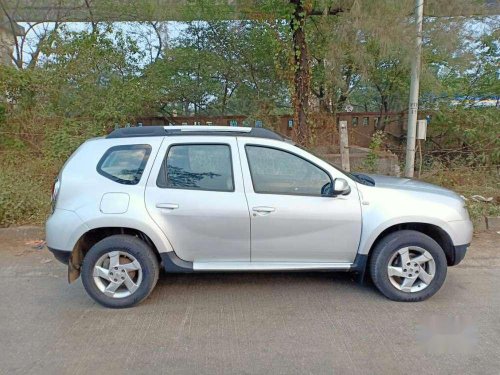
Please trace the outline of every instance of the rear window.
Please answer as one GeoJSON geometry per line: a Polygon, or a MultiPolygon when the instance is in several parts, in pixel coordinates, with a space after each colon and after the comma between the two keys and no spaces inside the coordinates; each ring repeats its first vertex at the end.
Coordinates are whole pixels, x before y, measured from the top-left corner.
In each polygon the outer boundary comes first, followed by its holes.
{"type": "Polygon", "coordinates": [[[103,176],[121,184],[134,185],[139,182],[145,167],[151,151],[151,145],[139,144],[141,145],[128,145],[112,147],[108,149],[99,162],[97,166],[97,171],[103,176]]]}

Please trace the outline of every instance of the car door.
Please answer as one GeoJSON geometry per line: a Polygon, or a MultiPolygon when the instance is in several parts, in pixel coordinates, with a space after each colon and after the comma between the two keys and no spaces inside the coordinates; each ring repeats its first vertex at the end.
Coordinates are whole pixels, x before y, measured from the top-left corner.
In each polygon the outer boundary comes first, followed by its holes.
{"type": "Polygon", "coordinates": [[[245,189],[251,216],[251,260],[258,262],[264,261],[275,262],[353,262],[357,252],[361,230],[361,211],[359,197],[355,183],[327,163],[292,145],[271,140],[244,138],[239,138],[238,143],[245,185],[245,189]],[[335,197],[321,195],[322,188],[336,177],[347,179],[352,190],[349,195],[335,197]]]}
{"type": "Polygon", "coordinates": [[[250,261],[250,223],[248,207],[244,192],[239,158],[235,137],[214,137],[192,136],[187,141],[185,137],[166,137],[152,171],[146,188],[145,199],[148,212],[166,235],[178,257],[187,261],[250,261]]]}

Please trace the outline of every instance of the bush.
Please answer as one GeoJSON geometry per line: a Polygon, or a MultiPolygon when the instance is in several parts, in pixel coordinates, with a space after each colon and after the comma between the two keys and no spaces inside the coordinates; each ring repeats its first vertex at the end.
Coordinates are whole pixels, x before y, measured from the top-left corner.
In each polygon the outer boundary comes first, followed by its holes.
{"type": "Polygon", "coordinates": [[[0,164],[0,168],[2,172],[0,175],[0,227],[12,225],[35,224],[41,224],[45,220],[50,208],[50,195],[52,183],[55,176],[54,172],[55,168],[48,169],[45,160],[37,155],[14,151],[9,154],[9,157],[3,157],[0,164]]]}
{"type": "Polygon", "coordinates": [[[0,131],[4,136],[0,137],[0,226],[31,224],[42,224],[49,213],[51,190],[53,182],[63,164],[75,149],[83,142],[89,138],[105,134],[106,127],[96,122],[79,120],[57,119],[58,118],[47,119],[40,116],[33,118],[27,117],[10,118],[8,124],[0,124],[0,131]]]}
{"type": "Polygon", "coordinates": [[[373,134],[369,147],[370,151],[366,157],[363,161],[362,170],[369,173],[374,173],[378,172],[378,165],[379,155],[378,155],[381,150],[384,143],[385,137],[385,132],[378,130],[373,134]]]}
{"type": "Polygon", "coordinates": [[[465,108],[458,108],[452,109],[446,108],[433,114],[431,123],[429,127],[429,138],[430,143],[426,142],[427,146],[432,146],[433,155],[438,156],[444,161],[455,159],[459,159],[467,165],[496,165],[500,164],[500,120],[499,122],[500,112],[498,108],[483,108],[479,109],[465,108]]]}

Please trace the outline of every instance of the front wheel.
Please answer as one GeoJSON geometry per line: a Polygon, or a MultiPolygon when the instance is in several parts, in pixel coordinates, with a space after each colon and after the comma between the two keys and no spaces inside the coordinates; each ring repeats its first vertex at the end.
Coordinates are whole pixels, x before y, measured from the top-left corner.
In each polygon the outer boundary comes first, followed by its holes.
{"type": "Polygon", "coordinates": [[[97,242],[86,254],[83,262],[81,275],[84,287],[89,295],[97,302],[105,307],[118,308],[130,307],[142,301],[150,294],[157,282],[159,275],[159,265],[156,256],[148,245],[143,241],[136,237],[128,235],[114,235],[97,242]]]}
{"type": "Polygon", "coordinates": [[[370,271],[375,286],[388,298],[396,301],[413,302],[425,300],[435,294],[441,287],[445,280],[447,272],[447,261],[443,250],[438,243],[428,236],[419,232],[410,230],[402,230],[390,234],[381,240],[375,248],[370,260],[370,271]]]}

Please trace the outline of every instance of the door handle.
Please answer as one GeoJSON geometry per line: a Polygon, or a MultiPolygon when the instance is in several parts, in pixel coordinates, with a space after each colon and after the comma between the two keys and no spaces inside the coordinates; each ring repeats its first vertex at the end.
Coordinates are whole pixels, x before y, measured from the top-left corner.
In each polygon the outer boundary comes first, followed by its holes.
{"type": "Polygon", "coordinates": [[[179,206],[178,204],[170,203],[157,203],[156,206],[156,208],[158,208],[172,210],[179,208],[179,206]]]}
{"type": "Polygon", "coordinates": [[[251,209],[255,212],[263,214],[268,214],[276,211],[276,209],[272,207],[262,206],[257,206],[259,207],[254,207],[251,209]]]}

